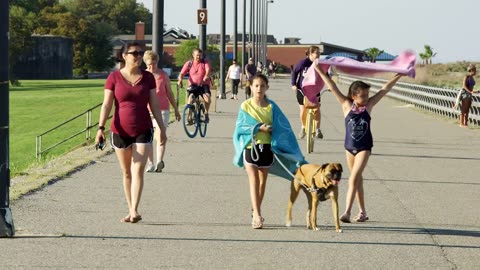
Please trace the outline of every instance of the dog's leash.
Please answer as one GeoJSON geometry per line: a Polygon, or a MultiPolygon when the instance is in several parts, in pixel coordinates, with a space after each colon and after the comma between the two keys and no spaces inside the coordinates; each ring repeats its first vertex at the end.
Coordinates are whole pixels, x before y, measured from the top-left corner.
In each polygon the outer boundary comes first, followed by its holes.
{"type": "MultiPolygon", "coordinates": [[[[314,179],[312,181],[314,187],[309,187],[307,186],[299,179],[293,174],[291,172],[283,163],[280,159],[276,154],[272,152],[274,157],[285,171],[295,180],[303,187],[309,192],[314,193],[318,193],[324,189],[318,188],[316,188],[315,185],[314,179]]],[[[259,154],[257,148],[256,150],[256,145],[254,137],[254,131],[257,126],[261,126],[262,124],[263,123],[259,123],[252,128],[251,137],[251,157],[253,161],[258,161],[259,159],[259,154]]],[[[320,171],[321,167],[319,167],[314,173],[312,177],[313,179],[319,171],[320,171]]]]}
{"type": "MultiPolygon", "coordinates": [[[[274,156],[276,160],[287,173],[303,187],[309,192],[314,193],[314,192],[317,193],[323,189],[319,188],[317,188],[316,189],[314,180],[312,180],[314,187],[309,187],[303,183],[302,182],[301,180],[296,177],[291,172],[281,161],[275,153],[273,153],[274,156]]],[[[312,176],[313,179],[319,171],[320,171],[321,167],[319,167],[314,173],[312,176]]]]}

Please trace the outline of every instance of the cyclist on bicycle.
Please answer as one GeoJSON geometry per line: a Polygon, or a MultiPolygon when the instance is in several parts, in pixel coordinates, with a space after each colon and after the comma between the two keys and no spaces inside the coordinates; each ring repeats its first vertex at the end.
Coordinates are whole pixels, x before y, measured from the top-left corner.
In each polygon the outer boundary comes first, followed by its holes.
{"type": "MultiPolygon", "coordinates": [[[[306,51],[306,55],[307,57],[298,62],[293,71],[291,80],[292,90],[296,92],[296,96],[300,111],[301,130],[298,135],[300,139],[304,138],[306,134],[305,130],[306,114],[306,110],[304,104],[304,99],[305,95],[302,89],[302,83],[304,76],[308,69],[312,64],[315,59],[319,58],[320,54],[320,50],[318,46],[310,46],[306,51]]],[[[321,117],[320,108],[320,91],[317,96],[318,98],[318,106],[315,111],[315,120],[317,129],[315,133],[316,137],[322,139],[323,135],[320,128],[320,122],[321,117]]]]}
{"type": "Polygon", "coordinates": [[[180,72],[178,79],[177,85],[181,88],[183,79],[185,75],[189,74],[188,85],[190,86],[187,88],[188,94],[188,105],[193,103],[192,95],[199,96],[200,94],[205,102],[205,122],[209,123],[209,116],[208,114],[211,101],[210,99],[211,97],[210,86],[211,82],[209,76],[211,68],[209,63],[202,57],[202,50],[198,48],[195,48],[192,53],[193,59],[186,62],[180,72]]]}

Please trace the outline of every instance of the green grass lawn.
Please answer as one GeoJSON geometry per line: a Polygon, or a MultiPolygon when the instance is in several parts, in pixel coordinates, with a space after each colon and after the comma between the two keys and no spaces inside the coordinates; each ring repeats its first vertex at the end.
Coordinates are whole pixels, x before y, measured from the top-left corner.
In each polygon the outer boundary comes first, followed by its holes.
{"type": "MultiPolygon", "coordinates": [[[[10,167],[12,177],[21,174],[26,173],[29,166],[38,164],[36,157],[36,137],[46,131],[99,104],[103,101],[103,95],[104,79],[93,79],[91,80],[22,80],[20,87],[10,87],[9,97],[10,131],[10,167]]],[[[44,149],[61,141],[86,128],[86,114],[42,137],[42,145],[44,149]]],[[[54,148],[44,155],[40,163],[62,154],[86,143],[92,143],[85,138],[87,134],[83,133],[54,148]]],[[[92,111],[92,124],[97,124],[100,107],[92,111]]],[[[185,95],[180,93],[180,104],[184,104],[185,95]]],[[[92,140],[96,134],[96,129],[92,129],[92,140]]],[[[172,90],[176,95],[175,86],[172,82],[172,90]]]]}

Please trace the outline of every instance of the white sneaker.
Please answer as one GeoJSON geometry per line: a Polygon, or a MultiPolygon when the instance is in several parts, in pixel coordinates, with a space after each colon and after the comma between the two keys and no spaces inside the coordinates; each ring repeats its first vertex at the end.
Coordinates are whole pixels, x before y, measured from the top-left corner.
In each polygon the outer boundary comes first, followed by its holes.
{"type": "Polygon", "coordinates": [[[155,166],[153,164],[149,164],[151,165],[147,166],[146,171],[147,172],[155,172],[155,166]]]}
{"type": "Polygon", "coordinates": [[[303,139],[306,135],[305,128],[302,127],[301,130],[298,135],[299,139],[303,139]]]}

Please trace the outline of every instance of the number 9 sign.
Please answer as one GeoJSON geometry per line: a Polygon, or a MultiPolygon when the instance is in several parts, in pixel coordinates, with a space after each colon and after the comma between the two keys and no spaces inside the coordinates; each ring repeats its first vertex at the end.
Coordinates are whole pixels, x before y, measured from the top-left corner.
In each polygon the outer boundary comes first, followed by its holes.
{"type": "Polygon", "coordinates": [[[208,20],[207,19],[207,9],[198,9],[197,12],[197,18],[198,24],[205,25],[206,25],[208,20]]]}

